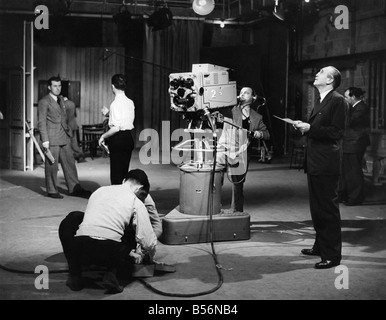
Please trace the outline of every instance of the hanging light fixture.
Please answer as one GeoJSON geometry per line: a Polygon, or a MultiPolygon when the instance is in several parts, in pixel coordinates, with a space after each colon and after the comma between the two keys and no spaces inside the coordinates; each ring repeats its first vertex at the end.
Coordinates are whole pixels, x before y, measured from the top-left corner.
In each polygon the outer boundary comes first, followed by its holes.
{"type": "Polygon", "coordinates": [[[273,12],[273,15],[280,20],[283,21],[285,20],[284,16],[284,12],[283,11],[279,6],[279,0],[275,0],[275,4],[273,12]]]}
{"type": "Polygon", "coordinates": [[[164,29],[172,25],[173,15],[169,8],[168,8],[166,4],[164,4],[161,8],[156,7],[154,12],[150,15],[147,21],[148,26],[152,28],[152,31],[156,31],[164,29]]]}
{"type": "Polygon", "coordinates": [[[215,4],[214,0],[193,0],[192,7],[195,13],[196,13],[200,15],[207,15],[211,13],[214,10],[215,4]]]}

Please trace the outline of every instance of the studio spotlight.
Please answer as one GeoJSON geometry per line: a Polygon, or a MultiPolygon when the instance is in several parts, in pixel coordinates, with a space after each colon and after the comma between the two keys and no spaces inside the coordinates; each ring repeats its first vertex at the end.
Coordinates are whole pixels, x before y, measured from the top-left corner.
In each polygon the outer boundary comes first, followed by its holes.
{"type": "Polygon", "coordinates": [[[153,14],[150,15],[147,21],[148,26],[152,28],[152,31],[156,31],[164,29],[172,25],[173,15],[169,8],[165,7],[161,7],[163,8],[157,9],[155,10],[153,14]]]}
{"type": "Polygon", "coordinates": [[[113,20],[117,26],[118,36],[118,38],[123,45],[128,45],[131,43],[134,33],[134,25],[132,19],[131,13],[130,12],[126,6],[122,5],[120,8],[118,13],[117,13],[113,16],[113,20]]]}
{"type": "Polygon", "coordinates": [[[214,0],[194,0],[192,6],[194,12],[200,15],[207,15],[211,13],[214,10],[215,4],[214,0]]]}

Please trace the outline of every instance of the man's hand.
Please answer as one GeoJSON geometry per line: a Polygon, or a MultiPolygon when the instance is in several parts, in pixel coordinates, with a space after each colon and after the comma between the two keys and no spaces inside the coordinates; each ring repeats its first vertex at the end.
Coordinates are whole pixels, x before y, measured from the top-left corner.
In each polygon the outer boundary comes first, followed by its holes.
{"type": "Polygon", "coordinates": [[[311,125],[307,123],[300,121],[294,121],[293,127],[297,130],[299,130],[302,134],[306,133],[310,131],[311,125]]]}
{"type": "Polygon", "coordinates": [[[102,143],[103,145],[105,140],[103,136],[103,135],[102,135],[99,140],[98,142],[101,147],[102,143]]]}
{"type": "Polygon", "coordinates": [[[263,133],[260,131],[257,131],[253,132],[253,138],[258,139],[262,139],[263,137],[263,133]]]}
{"type": "Polygon", "coordinates": [[[103,115],[104,116],[108,116],[109,112],[109,109],[105,106],[103,106],[101,110],[101,111],[103,115]]]}
{"type": "Polygon", "coordinates": [[[42,143],[42,145],[45,149],[49,149],[49,141],[46,141],[42,143]]]}
{"type": "Polygon", "coordinates": [[[141,264],[143,260],[143,255],[139,253],[135,252],[135,250],[132,250],[129,254],[129,255],[132,260],[134,264],[141,264]]]}

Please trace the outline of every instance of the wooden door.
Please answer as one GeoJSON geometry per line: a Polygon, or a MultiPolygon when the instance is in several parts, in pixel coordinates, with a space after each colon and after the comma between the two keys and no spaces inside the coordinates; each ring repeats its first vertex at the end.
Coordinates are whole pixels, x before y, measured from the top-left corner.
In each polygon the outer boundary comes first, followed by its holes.
{"type": "Polygon", "coordinates": [[[9,116],[7,98],[7,82],[4,80],[0,82],[0,113],[1,111],[0,118],[0,168],[9,169],[10,167],[10,163],[9,140],[9,116]]]}
{"type": "Polygon", "coordinates": [[[25,127],[25,113],[23,109],[24,102],[23,101],[23,73],[20,71],[11,71],[9,77],[9,91],[8,96],[9,100],[8,107],[8,112],[10,119],[10,164],[11,169],[21,170],[25,170],[26,164],[26,150],[25,127]]]}

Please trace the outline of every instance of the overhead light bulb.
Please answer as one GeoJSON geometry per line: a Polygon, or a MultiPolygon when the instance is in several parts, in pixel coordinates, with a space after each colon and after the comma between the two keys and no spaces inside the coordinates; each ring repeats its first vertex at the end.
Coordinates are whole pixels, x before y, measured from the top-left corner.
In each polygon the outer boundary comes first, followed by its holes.
{"type": "Polygon", "coordinates": [[[214,10],[215,4],[214,0],[193,0],[192,7],[194,12],[200,15],[207,15],[211,13],[214,10]]]}

